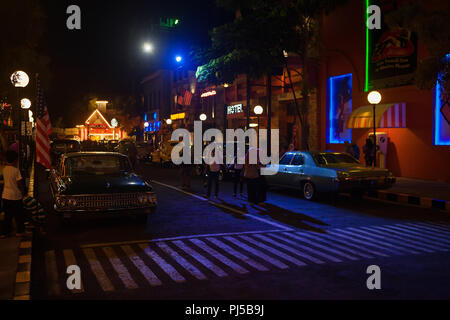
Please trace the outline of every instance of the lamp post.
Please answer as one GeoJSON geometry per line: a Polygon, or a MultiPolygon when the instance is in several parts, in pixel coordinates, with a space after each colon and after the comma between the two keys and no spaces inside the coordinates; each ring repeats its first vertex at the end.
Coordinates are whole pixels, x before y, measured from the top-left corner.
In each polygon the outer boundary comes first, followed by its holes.
{"type": "MultiPolygon", "coordinates": [[[[21,170],[23,169],[22,152],[22,109],[28,109],[31,107],[31,103],[29,99],[21,99],[21,105],[18,111],[19,112],[18,121],[18,125],[19,149],[18,147],[19,155],[19,169],[21,170]]],[[[29,83],[29,76],[23,71],[17,71],[12,74],[10,78],[11,82],[17,89],[16,91],[17,95],[17,102],[19,99],[19,88],[25,88],[29,83]]]]}
{"type": "Polygon", "coordinates": [[[113,140],[116,140],[115,128],[118,126],[118,122],[117,119],[113,118],[111,121],[111,125],[113,128],[113,140]]]}
{"type": "Polygon", "coordinates": [[[200,115],[199,119],[202,121],[206,121],[207,119],[207,115],[203,113],[203,114],[200,115]]]}
{"type": "Polygon", "coordinates": [[[167,119],[166,122],[167,125],[172,125],[172,120],[171,119],[167,119]]]}
{"type": "MultiPolygon", "coordinates": [[[[375,152],[376,152],[377,141],[376,134],[376,105],[380,103],[382,98],[381,94],[377,91],[371,91],[368,95],[367,99],[370,104],[372,104],[373,108],[373,126],[374,144],[375,152]]],[[[373,166],[376,167],[376,153],[375,153],[375,157],[373,162],[373,166]]]]}
{"type": "Polygon", "coordinates": [[[253,111],[254,111],[254,112],[257,116],[258,132],[257,139],[258,147],[259,145],[259,131],[260,123],[259,118],[260,120],[260,115],[262,114],[264,110],[262,106],[258,105],[256,106],[255,107],[253,111]]]}

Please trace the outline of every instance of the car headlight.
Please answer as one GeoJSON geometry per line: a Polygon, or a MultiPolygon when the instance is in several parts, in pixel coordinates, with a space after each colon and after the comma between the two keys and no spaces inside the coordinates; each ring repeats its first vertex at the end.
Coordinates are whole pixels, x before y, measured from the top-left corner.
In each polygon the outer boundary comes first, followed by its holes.
{"type": "Polygon", "coordinates": [[[138,197],[138,201],[140,205],[142,205],[146,203],[147,201],[147,197],[145,195],[141,195],[138,197]]]}
{"type": "Polygon", "coordinates": [[[55,202],[58,207],[65,207],[67,203],[67,201],[65,197],[57,197],[55,202]]]}
{"type": "Polygon", "coordinates": [[[77,200],[75,199],[70,199],[67,201],[68,205],[68,206],[75,207],[77,204],[77,200]]]}

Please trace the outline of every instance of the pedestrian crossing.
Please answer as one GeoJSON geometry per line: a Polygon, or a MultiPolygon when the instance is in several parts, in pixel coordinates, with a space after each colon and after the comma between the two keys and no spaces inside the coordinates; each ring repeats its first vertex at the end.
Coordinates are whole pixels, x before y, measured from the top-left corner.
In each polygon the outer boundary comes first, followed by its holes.
{"type": "Polygon", "coordinates": [[[441,252],[448,252],[450,248],[450,224],[434,222],[407,222],[403,223],[327,229],[325,234],[306,231],[275,231],[247,234],[192,236],[181,239],[158,240],[153,242],[120,244],[116,243],[107,245],[58,250],[49,250],[45,252],[46,289],[49,296],[59,296],[65,294],[81,294],[94,290],[109,292],[183,284],[195,281],[209,281],[231,277],[244,277],[252,273],[291,269],[298,273],[303,268],[314,265],[334,264],[405,255],[420,255],[441,252]],[[67,275],[66,270],[69,265],[80,265],[82,282],[81,288],[70,291],[66,285],[67,275]]]}

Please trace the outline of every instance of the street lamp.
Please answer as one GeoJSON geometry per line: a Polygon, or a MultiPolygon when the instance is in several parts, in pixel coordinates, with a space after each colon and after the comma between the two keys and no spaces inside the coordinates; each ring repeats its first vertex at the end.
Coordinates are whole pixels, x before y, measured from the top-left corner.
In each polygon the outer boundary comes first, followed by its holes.
{"type": "Polygon", "coordinates": [[[203,113],[204,114],[201,114],[199,118],[200,118],[201,121],[206,121],[207,119],[207,115],[203,113]]]}
{"type": "Polygon", "coordinates": [[[178,55],[179,56],[176,56],[175,60],[177,60],[175,61],[179,63],[183,60],[182,57],[178,55]]]}
{"type": "Polygon", "coordinates": [[[142,48],[145,53],[152,53],[154,51],[154,47],[152,43],[147,42],[143,44],[142,48]]]}
{"type": "MultiPolygon", "coordinates": [[[[377,142],[376,133],[376,105],[380,103],[382,99],[382,98],[381,94],[377,91],[371,91],[368,95],[367,99],[370,104],[372,104],[373,108],[373,127],[374,143],[374,147],[376,151],[377,142]]],[[[375,168],[376,166],[376,153],[373,163],[375,168]]]]}
{"type": "Polygon", "coordinates": [[[23,88],[27,86],[29,82],[29,76],[23,71],[16,71],[11,75],[10,79],[12,83],[15,87],[21,87],[23,88]]]}
{"type": "Polygon", "coordinates": [[[171,125],[172,124],[172,120],[171,119],[167,119],[166,122],[167,125],[171,125]]]}
{"type": "Polygon", "coordinates": [[[116,118],[113,118],[111,121],[111,125],[113,128],[113,140],[116,140],[116,137],[115,130],[118,125],[118,122],[116,118]]]}
{"type": "Polygon", "coordinates": [[[24,109],[30,109],[31,105],[31,101],[29,99],[25,98],[21,100],[21,108],[24,109]]]}
{"type": "Polygon", "coordinates": [[[264,110],[262,106],[258,105],[254,107],[254,112],[257,116],[257,120],[258,134],[257,140],[259,145],[259,136],[260,116],[263,112],[264,110]]]}

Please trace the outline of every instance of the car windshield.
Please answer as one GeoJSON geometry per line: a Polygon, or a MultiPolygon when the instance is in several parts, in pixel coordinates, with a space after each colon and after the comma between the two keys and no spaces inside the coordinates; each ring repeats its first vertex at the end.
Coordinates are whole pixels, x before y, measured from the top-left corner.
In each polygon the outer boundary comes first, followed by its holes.
{"type": "Polygon", "coordinates": [[[55,143],[53,146],[54,150],[59,151],[75,151],[79,149],[75,143],[55,143]]]}
{"type": "Polygon", "coordinates": [[[342,163],[351,164],[355,164],[359,163],[358,161],[349,155],[348,155],[344,153],[322,153],[318,154],[315,154],[314,157],[315,162],[320,165],[325,165],[342,163]]]}
{"type": "Polygon", "coordinates": [[[117,174],[125,172],[130,172],[131,168],[129,162],[127,158],[122,156],[106,155],[84,155],[82,156],[72,157],[67,159],[65,163],[65,169],[66,175],[70,176],[83,175],[106,175],[117,174]]]}

